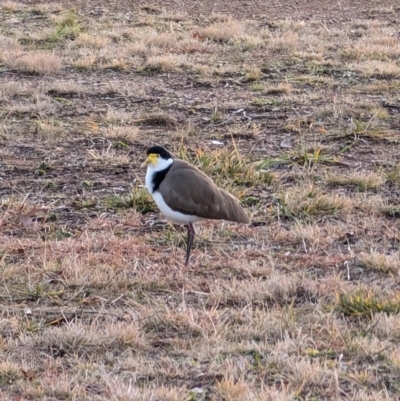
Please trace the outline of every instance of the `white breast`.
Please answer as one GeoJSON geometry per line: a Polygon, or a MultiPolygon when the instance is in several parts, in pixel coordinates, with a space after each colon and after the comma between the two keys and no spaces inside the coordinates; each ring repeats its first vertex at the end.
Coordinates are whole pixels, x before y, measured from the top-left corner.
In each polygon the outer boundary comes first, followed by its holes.
{"type": "Polygon", "coordinates": [[[150,165],[147,169],[146,178],[146,187],[148,191],[152,196],[153,193],[152,180],[154,172],[154,170],[150,168],[150,165]]]}

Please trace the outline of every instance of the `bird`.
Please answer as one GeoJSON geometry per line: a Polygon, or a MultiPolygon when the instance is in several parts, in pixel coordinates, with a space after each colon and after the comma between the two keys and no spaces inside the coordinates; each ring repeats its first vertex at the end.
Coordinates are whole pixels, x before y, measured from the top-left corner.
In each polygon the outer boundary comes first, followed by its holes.
{"type": "Polygon", "coordinates": [[[148,147],[146,160],[142,163],[142,167],[147,166],[146,179],[146,187],[163,215],[175,224],[185,225],[187,230],[187,241],[185,266],[188,265],[195,232],[194,224],[204,220],[223,220],[241,223],[249,224],[250,220],[236,198],[223,189],[219,188],[212,179],[195,166],[183,160],[174,158],[170,152],[160,145],[148,147]]]}

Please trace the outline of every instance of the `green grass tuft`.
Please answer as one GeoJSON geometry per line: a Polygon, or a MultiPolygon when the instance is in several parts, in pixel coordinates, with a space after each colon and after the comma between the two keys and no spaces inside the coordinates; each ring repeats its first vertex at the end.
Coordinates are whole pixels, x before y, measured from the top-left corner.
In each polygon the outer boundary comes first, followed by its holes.
{"type": "Polygon", "coordinates": [[[322,193],[320,190],[313,187],[303,189],[295,189],[294,191],[282,193],[277,195],[277,206],[275,210],[276,217],[291,219],[298,219],[307,221],[322,217],[335,215],[346,206],[345,200],[338,196],[333,196],[329,194],[322,193]]]}
{"type": "Polygon", "coordinates": [[[75,11],[71,10],[57,23],[55,27],[55,31],[49,38],[49,42],[57,42],[61,40],[75,40],[80,34],[82,30],[82,26],[78,19],[78,17],[75,11]]]}
{"type": "Polygon", "coordinates": [[[135,186],[129,195],[121,196],[115,195],[109,196],[106,200],[106,204],[110,207],[118,209],[122,209],[133,208],[138,212],[143,214],[157,210],[154,202],[146,189],[135,186]]]}
{"type": "Polygon", "coordinates": [[[15,382],[22,378],[22,375],[20,370],[17,365],[13,365],[9,363],[5,362],[1,363],[0,364],[0,387],[6,387],[11,385],[15,382]]]}
{"type": "Polygon", "coordinates": [[[372,293],[360,290],[353,295],[337,294],[337,297],[335,311],[349,317],[363,317],[370,318],[377,313],[383,313],[390,315],[398,314],[400,311],[400,299],[388,300],[380,300],[372,293]]]}
{"type": "Polygon", "coordinates": [[[250,188],[259,185],[270,185],[274,179],[274,175],[267,171],[263,170],[255,163],[250,160],[248,156],[241,156],[235,147],[232,151],[226,148],[213,152],[197,149],[192,153],[187,150],[187,148],[181,145],[178,151],[178,157],[191,163],[199,167],[204,173],[213,178],[217,184],[226,188],[228,183],[233,187],[238,187],[239,189],[250,188]]]}

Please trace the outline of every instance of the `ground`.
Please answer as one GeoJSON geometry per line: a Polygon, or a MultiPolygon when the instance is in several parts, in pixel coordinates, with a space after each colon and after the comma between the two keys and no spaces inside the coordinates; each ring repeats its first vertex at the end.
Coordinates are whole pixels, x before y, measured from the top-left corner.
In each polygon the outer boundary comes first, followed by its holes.
{"type": "Polygon", "coordinates": [[[394,1],[299,1],[138,2],[97,2],[0,2],[0,302],[0,396],[6,400],[338,400],[397,400],[400,396],[399,196],[400,192],[400,61],[399,5],[394,1]],[[217,222],[201,223],[189,266],[184,268],[185,230],[165,221],[143,187],[145,171],[140,167],[147,147],[156,143],[166,146],[177,156],[195,164],[238,198],[253,222],[249,226],[217,222]]]}

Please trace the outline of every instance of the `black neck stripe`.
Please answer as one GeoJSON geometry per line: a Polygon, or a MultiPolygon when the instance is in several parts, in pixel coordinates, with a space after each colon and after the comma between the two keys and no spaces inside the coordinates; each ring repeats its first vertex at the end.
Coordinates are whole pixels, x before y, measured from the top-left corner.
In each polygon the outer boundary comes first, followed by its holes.
{"type": "Polygon", "coordinates": [[[164,179],[166,175],[172,166],[173,163],[170,163],[172,164],[165,169],[161,171],[156,172],[153,176],[152,183],[153,188],[153,192],[154,192],[158,190],[160,185],[164,179]]]}

